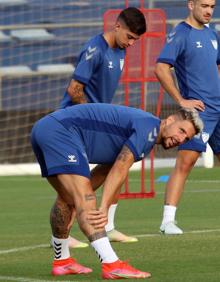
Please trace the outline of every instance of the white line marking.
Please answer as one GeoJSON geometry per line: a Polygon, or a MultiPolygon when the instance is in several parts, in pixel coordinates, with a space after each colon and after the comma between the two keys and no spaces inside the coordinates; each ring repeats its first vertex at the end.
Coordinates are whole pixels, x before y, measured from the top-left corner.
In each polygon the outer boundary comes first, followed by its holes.
{"type": "MultiPolygon", "coordinates": [[[[208,230],[200,230],[188,231],[184,231],[184,234],[198,234],[209,233],[220,232],[220,229],[208,229],[210,230],[206,229],[208,230]]],[[[175,236],[173,235],[165,235],[161,234],[158,230],[158,234],[147,234],[131,235],[139,238],[150,237],[165,236],[175,236]]],[[[181,235],[177,235],[174,237],[179,236],[181,235]]]]}
{"type": "Polygon", "coordinates": [[[40,244],[42,245],[29,246],[17,248],[6,250],[0,250],[0,254],[5,254],[17,252],[30,250],[40,248],[48,248],[51,246],[48,244],[40,244]]]}
{"type": "MultiPolygon", "coordinates": [[[[22,277],[0,276],[0,281],[5,281],[32,282],[50,282],[53,280],[37,280],[33,278],[22,277]]],[[[20,251],[24,251],[26,250],[40,248],[49,247],[49,245],[47,244],[41,244],[43,245],[39,245],[26,247],[14,249],[4,251],[0,251],[0,254],[16,252],[20,251]]],[[[216,232],[220,232],[220,229],[212,229],[208,230],[197,230],[184,232],[184,234],[199,234],[216,232]]],[[[152,237],[165,236],[159,233],[157,234],[144,234],[134,235],[134,236],[139,238],[148,237],[152,237]]],[[[76,280],[70,280],[72,281],[66,280],[56,280],[56,282],[79,282],[76,280]]],[[[173,236],[171,235],[164,235],[167,236],[173,236]]],[[[181,235],[177,235],[175,236],[179,236],[181,235]]]]}
{"type": "MultiPolygon", "coordinates": [[[[216,193],[220,192],[220,189],[198,189],[189,191],[188,190],[184,191],[184,195],[186,193],[208,193],[212,192],[216,193]]],[[[162,192],[160,191],[156,192],[158,191],[155,191],[156,195],[164,194],[166,192],[162,191],[162,192]]]]}
{"type": "MultiPolygon", "coordinates": [[[[190,191],[186,189],[184,192],[184,194],[189,193],[219,193],[220,191],[220,189],[202,189],[190,190],[190,191]]],[[[51,199],[55,199],[55,195],[53,196],[45,196],[45,197],[41,195],[38,199],[45,200],[51,199]]],[[[165,191],[156,191],[158,189],[155,189],[156,197],[158,195],[164,195],[165,191]]],[[[102,196],[102,191],[98,190],[96,193],[96,197],[99,198],[102,196]]],[[[165,190],[165,185],[164,188],[165,190]]],[[[139,192],[138,190],[137,192],[139,192]]],[[[123,193],[123,190],[122,191],[123,193]]]]}
{"type": "MultiPolygon", "coordinates": [[[[51,246],[48,244],[40,244],[42,245],[29,246],[18,248],[11,249],[7,250],[0,250],[0,254],[5,254],[19,252],[26,251],[39,248],[48,248],[51,246]]],[[[206,230],[199,230],[189,231],[185,231],[184,234],[198,234],[209,233],[220,232],[220,229],[208,229],[206,230]]],[[[153,237],[162,236],[158,230],[158,234],[141,234],[133,235],[133,236],[141,238],[142,237],[153,237]]]]}
{"type": "Polygon", "coordinates": [[[201,182],[208,183],[220,183],[220,180],[216,179],[218,180],[205,180],[199,179],[201,180],[188,180],[185,182],[194,183],[203,183],[201,182]]]}
{"type": "MultiPolygon", "coordinates": [[[[41,280],[37,279],[37,280],[33,278],[22,277],[4,276],[0,276],[0,280],[7,281],[14,281],[29,282],[50,282],[54,280],[41,280]]],[[[56,282],[79,282],[76,280],[56,280],[56,282]]]]}

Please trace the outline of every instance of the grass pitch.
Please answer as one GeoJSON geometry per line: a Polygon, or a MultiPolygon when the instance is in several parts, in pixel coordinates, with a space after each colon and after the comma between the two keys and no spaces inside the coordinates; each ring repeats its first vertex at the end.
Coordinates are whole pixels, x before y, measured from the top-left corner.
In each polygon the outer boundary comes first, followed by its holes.
{"type": "MultiPolygon", "coordinates": [[[[134,266],[142,270],[152,272],[152,278],[148,281],[155,282],[220,282],[220,177],[219,168],[210,169],[194,168],[187,182],[185,192],[177,213],[178,224],[186,232],[181,236],[163,236],[158,233],[163,207],[163,199],[165,183],[155,182],[156,197],[152,199],[121,200],[117,209],[116,222],[117,229],[131,235],[136,235],[140,240],[136,243],[124,244],[116,243],[112,244],[118,255],[123,260],[128,260],[134,266]]],[[[19,177],[0,177],[0,281],[42,282],[53,281],[102,281],[99,261],[92,248],[79,249],[71,250],[71,254],[83,264],[93,268],[93,273],[85,276],[81,275],[53,277],[50,275],[53,252],[49,245],[50,237],[49,212],[55,197],[55,193],[46,181],[37,176],[23,176],[19,177]]],[[[134,189],[140,184],[139,173],[131,172],[130,177],[130,183],[134,189]]],[[[87,240],[80,231],[76,224],[70,233],[81,240],[87,240]]],[[[155,178],[169,173],[169,169],[155,170],[155,178]]],[[[100,191],[97,196],[100,197],[100,191]]]]}

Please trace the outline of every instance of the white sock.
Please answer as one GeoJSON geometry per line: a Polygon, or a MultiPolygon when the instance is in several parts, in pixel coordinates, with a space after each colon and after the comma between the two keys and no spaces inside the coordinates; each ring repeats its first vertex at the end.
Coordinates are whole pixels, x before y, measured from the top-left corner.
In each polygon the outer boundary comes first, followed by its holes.
{"type": "Polygon", "coordinates": [[[91,241],[91,245],[95,250],[99,258],[102,263],[110,263],[114,262],[118,260],[118,258],[116,254],[112,248],[112,247],[109,241],[108,237],[104,237],[102,238],[101,238],[92,242],[91,241]]]}
{"type": "Polygon", "coordinates": [[[113,204],[109,207],[108,214],[108,222],[105,227],[106,232],[113,230],[115,228],[114,224],[114,220],[116,209],[118,204],[113,204]]]}
{"type": "Polygon", "coordinates": [[[165,224],[171,221],[175,221],[176,207],[171,205],[166,205],[164,206],[163,217],[162,224],[165,224]]]}
{"type": "Polygon", "coordinates": [[[59,260],[68,258],[70,257],[69,246],[68,247],[69,238],[65,239],[60,239],[53,236],[52,235],[52,240],[53,244],[55,260],[59,260]]]}

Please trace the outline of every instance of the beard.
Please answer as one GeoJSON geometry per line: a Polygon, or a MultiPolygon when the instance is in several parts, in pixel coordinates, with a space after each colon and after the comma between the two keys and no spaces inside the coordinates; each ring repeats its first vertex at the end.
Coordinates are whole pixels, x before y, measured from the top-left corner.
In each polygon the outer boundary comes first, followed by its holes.
{"type": "Polygon", "coordinates": [[[163,148],[163,149],[168,150],[169,149],[166,144],[164,139],[163,138],[161,144],[163,148]]]}

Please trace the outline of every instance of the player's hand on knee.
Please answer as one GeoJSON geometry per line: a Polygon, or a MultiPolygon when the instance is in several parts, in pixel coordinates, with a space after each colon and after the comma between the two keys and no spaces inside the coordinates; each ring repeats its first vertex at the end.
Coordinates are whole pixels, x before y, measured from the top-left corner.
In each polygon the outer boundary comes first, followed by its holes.
{"type": "Polygon", "coordinates": [[[106,211],[98,210],[92,210],[88,212],[87,217],[88,223],[92,225],[95,229],[99,229],[104,228],[108,221],[107,214],[107,212],[106,211]]]}

